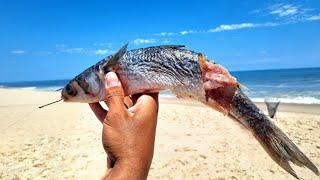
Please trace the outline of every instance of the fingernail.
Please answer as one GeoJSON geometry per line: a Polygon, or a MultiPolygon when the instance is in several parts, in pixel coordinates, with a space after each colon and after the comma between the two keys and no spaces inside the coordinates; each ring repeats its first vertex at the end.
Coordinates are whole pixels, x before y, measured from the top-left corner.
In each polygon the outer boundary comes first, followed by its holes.
{"type": "Polygon", "coordinates": [[[106,82],[108,87],[114,87],[119,86],[119,81],[117,76],[114,72],[110,72],[106,74],[106,82]]]}

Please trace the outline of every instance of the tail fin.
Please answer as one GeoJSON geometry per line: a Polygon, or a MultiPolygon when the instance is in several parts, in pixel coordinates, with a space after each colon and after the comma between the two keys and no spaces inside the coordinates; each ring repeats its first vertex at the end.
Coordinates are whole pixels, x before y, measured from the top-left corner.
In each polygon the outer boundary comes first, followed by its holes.
{"type": "Polygon", "coordinates": [[[299,166],[305,166],[319,176],[319,172],[317,168],[299,149],[278,127],[267,118],[241,90],[242,89],[237,89],[236,93],[232,101],[230,112],[230,116],[234,118],[239,121],[249,129],[250,129],[256,138],[275,162],[297,179],[300,179],[292,168],[289,163],[290,161],[295,164],[299,166]]]}

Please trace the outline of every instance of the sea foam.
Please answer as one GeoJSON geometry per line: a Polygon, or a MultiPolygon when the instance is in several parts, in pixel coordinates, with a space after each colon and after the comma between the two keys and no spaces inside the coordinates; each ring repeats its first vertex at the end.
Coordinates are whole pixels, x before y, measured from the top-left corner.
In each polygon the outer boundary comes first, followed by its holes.
{"type": "MultiPolygon", "coordinates": [[[[273,98],[274,101],[280,101],[281,103],[285,103],[302,104],[320,104],[320,99],[318,99],[314,97],[302,97],[298,96],[300,97],[284,98],[273,98]]],[[[252,101],[257,102],[263,102],[266,100],[263,98],[252,98],[252,101]]]]}

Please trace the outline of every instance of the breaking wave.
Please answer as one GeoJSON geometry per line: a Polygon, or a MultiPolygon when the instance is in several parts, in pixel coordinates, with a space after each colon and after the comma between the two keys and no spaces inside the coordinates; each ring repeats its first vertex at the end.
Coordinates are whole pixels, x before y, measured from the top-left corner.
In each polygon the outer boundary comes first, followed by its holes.
{"type": "Polygon", "coordinates": [[[62,86],[51,86],[49,87],[44,87],[38,88],[36,89],[47,91],[56,91],[64,87],[62,86]]]}
{"type": "Polygon", "coordinates": [[[62,86],[58,86],[42,87],[31,86],[29,87],[15,87],[1,86],[0,84],[0,88],[14,89],[29,90],[33,90],[48,91],[54,91],[58,90],[62,88],[62,86]]]}
{"type": "Polygon", "coordinates": [[[27,90],[36,90],[38,88],[33,86],[31,87],[24,87],[18,89],[27,90]]]}
{"type": "MultiPolygon", "coordinates": [[[[302,104],[320,104],[320,99],[313,97],[302,97],[298,96],[300,97],[284,98],[271,98],[275,101],[280,101],[281,103],[285,103],[302,104]]],[[[264,102],[265,98],[253,98],[251,99],[255,102],[264,102]]]]}
{"type": "MultiPolygon", "coordinates": [[[[290,97],[286,97],[274,98],[276,97],[271,98],[267,98],[268,99],[272,99],[272,101],[279,101],[282,103],[299,104],[320,104],[320,99],[315,97],[307,96],[294,96],[290,97]]],[[[165,91],[160,93],[160,97],[167,98],[175,98],[175,95],[167,91],[165,91]]],[[[266,98],[263,97],[250,97],[250,99],[254,102],[264,102],[266,98]]]]}

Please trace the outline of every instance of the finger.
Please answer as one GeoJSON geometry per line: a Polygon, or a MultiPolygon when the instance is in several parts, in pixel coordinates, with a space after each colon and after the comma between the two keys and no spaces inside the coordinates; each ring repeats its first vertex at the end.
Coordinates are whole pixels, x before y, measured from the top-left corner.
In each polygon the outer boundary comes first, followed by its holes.
{"type": "Polygon", "coordinates": [[[131,96],[128,96],[124,97],[124,103],[127,108],[129,108],[133,106],[133,102],[131,98],[129,97],[131,96]]]}
{"type": "MultiPolygon", "coordinates": [[[[131,96],[125,96],[124,99],[124,105],[125,105],[127,109],[133,106],[133,104],[134,104],[132,99],[131,96]]],[[[107,105],[106,101],[103,102],[107,105]]]]}
{"type": "Polygon", "coordinates": [[[136,100],[136,104],[129,109],[129,111],[134,113],[140,110],[141,109],[145,109],[143,110],[147,113],[157,113],[158,111],[158,94],[160,93],[152,93],[148,94],[144,94],[140,95],[138,99],[136,100]]]}
{"type": "Polygon", "coordinates": [[[100,103],[89,103],[90,108],[91,108],[95,115],[99,120],[102,123],[107,114],[107,111],[102,107],[100,103]]]}
{"type": "Polygon", "coordinates": [[[158,104],[158,97],[159,93],[158,92],[156,93],[151,93],[145,94],[152,98],[153,101],[157,103],[155,104],[158,104]]]}
{"type": "MultiPolygon", "coordinates": [[[[132,98],[129,96],[125,96],[124,99],[124,104],[127,109],[133,106],[134,103],[133,102],[132,98]]],[[[106,101],[103,102],[107,105],[106,101]]]]}
{"type": "Polygon", "coordinates": [[[124,91],[120,82],[117,76],[114,72],[109,72],[106,76],[105,91],[106,89],[106,103],[109,109],[109,111],[115,110],[119,111],[123,111],[125,109],[124,102],[124,91]]]}

